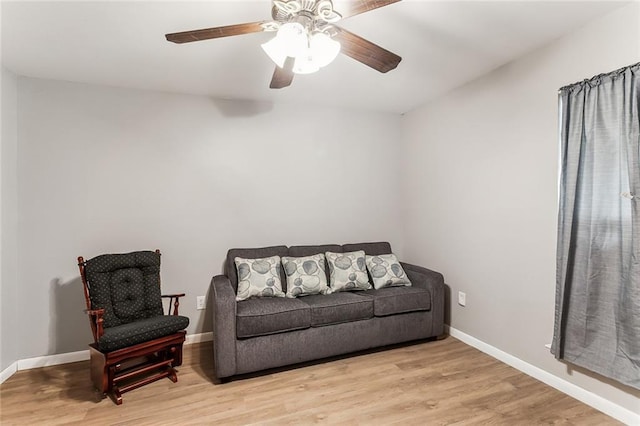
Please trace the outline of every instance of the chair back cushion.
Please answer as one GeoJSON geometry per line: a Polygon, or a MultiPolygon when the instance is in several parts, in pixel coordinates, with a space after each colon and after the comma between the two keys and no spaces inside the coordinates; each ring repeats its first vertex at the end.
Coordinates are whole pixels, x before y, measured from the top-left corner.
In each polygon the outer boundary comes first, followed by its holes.
{"type": "Polygon", "coordinates": [[[124,254],[105,254],[86,261],[85,272],[88,284],[92,309],[104,309],[104,328],[126,324],[138,320],[163,315],[160,286],[160,254],[153,251],[140,251],[124,254]]]}

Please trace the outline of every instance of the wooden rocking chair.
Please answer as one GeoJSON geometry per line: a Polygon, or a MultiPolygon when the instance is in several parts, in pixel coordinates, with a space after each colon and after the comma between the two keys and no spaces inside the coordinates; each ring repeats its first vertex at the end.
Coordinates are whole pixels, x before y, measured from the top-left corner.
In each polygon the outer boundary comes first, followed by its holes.
{"type": "Polygon", "coordinates": [[[89,345],[91,379],[96,389],[104,396],[109,395],[117,405],[122,404],[122,394],[165,377],[177,383],[176,366],[182,365],[182,350],[189,319],[178,315],[179,299],[185,294],[160,295],[160,250],[135,252],[124,254],[104,254],[85,261],[82,257],[78,257],[78,264],[83,283],[88,316],[95,342],[89,345]],[[163,313],[162,298],[169,298],[168,314],[163,313]]]}

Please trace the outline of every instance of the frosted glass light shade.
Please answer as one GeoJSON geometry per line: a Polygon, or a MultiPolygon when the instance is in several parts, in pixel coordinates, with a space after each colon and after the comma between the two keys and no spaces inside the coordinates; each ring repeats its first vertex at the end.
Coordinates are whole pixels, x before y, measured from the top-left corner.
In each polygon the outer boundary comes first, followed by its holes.
{"type": "Polygon", "coordinates": [[[281,39],[285,48],[285,52],[287,56],[296,58],[305,52],[308,47],[308,37],[306,29],[299,23],[295,22],[291,22],[283,25],[279,29],[276,37],[281,39]]]}
{"type": "Polygon", "coordinates": [[[274,63],[281,68],[284,66],[285,61],[287,57],[286,50],[283,39],[276,36],[269,41],[261,45],[263,49],[274,63]]]}
{"type": "Polygon", "coordinates": [[[291,57],[296,58],[307,53],[309,40],[305,29],[300,23],[293,23],[287,23],[281,26],[274,38],[263,44],[261,46],[274,63],[282,68],[283,67],[287,57],[291,57]]]}
{"type": "Polygon", "coordinates": [[[311,49],[308,49],[306,53],[297,57],[294,64],[293,68],[293,72],[297,74],[308,74],[316,72],[321,68],[317,64],[314,57],[313,57],[311,49]]]}
{"type": "Polygon", "coordinates": [[[311,37],[310,44],[310,48],[315,64],[319,67],[323,67],[331,63],[337,56],[340,51],[341,47],[340,43],[332,39],[326,33],[316,33],[311,37]]]}

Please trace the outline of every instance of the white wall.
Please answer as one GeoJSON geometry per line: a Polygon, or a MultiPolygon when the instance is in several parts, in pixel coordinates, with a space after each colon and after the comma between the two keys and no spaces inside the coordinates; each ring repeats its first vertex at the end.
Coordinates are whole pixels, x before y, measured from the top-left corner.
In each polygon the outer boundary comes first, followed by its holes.
{"type": "Polygon", "coordinates": [[[18,309],[16,304],[18,284],[17,277],[17,141],[17,77],[5,68],[1,68],[1,107],[0,182],[0,217],[0,323],[0,371],[2,371],[18,359],[18,354],[16,342],[20,340],[20,336],[15,319],[18,309]]]}
{"type": "Polygon", "coordinates": [[[189,334],[211,331],[211,311],[195,311],[196,296],[207,294],[211,277],[221,272],[227,249],[234,247],[354,242],[384,239],[401,248],[402,243],[399,218],[399,163],[397,141],[400,130],[400,117],[396,115],[331,109],[215,100],[211,98],[120,89],[24,78],[19,79],[19,202],[20,306],[36,306],[36,314],[23,308],[20,314],[30,338],[21,340],[20,358],[85,349],[90,337],[76,260],[78,254],[89,258],[102,253],[161,248],[163,291],[188,293],[180,311],[191,318],[189,334]]]}
{"type": "Polygon", "coordinates": [[[612,401],[636,413],[640,413],[640,392],[579,369],[557,362],[544,345],[551,342],[554,314],[558,152],[557,91],[562,86],[640,61],[640,4],[635,3],[597,20],[580,30],[448,94],[442,98],[406,115],[403,120],[403,141],[405,258],[443,272],[454,300],[459,290],[467,293],[467,307],[451,302],[450,325],[455,328],[612,401]]]}

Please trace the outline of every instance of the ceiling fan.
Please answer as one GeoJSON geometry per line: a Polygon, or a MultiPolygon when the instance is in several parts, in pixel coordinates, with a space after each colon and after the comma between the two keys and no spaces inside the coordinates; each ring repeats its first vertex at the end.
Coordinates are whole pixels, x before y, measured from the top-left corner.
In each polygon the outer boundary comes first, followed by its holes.
{"type": "Polygon", "coordinates": [[[403,58],[335,24],[340,20],[392,4],[402,0],[355,0],[347,2],[339,12],[334,9],[332,0],[273,0],[272,13],[273,21],[262,21],[196,30],[166,34],[166,40],[176,43],[183,43],[260,32],[276,32],[276,37],[261,46],[276,64],[275,70],[269,88],[279,89],[291,85],[294,75],[314,72],[331,62],[340,52],[382,73],[395,69],[403,58]]]}

